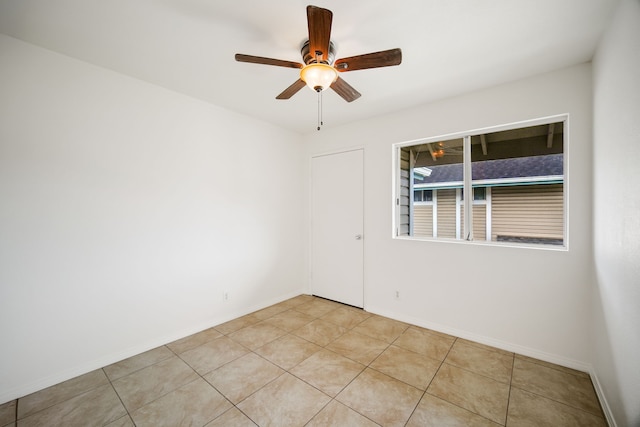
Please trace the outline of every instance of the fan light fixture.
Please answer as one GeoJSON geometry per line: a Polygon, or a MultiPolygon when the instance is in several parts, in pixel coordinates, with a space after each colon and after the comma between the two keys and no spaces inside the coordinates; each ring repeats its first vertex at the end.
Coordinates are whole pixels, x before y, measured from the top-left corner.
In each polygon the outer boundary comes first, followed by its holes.
{"type": "Polygon", "coordinates": [[[320,92],[329,88],[338,78],[338,71],[333,67],[323,63],[311,63],[302,68],[300,72],[300,78],[305,82],[308,87],[316,92],[320,92]]]}
{"type": "Polygon", "coordinates": [[[353,56],[339,59],[335,59],[335,46],[331,39],[331,30],[333,14],[330,10],[310,5],[306,7],[307,15],[308,38],[302,45],[300,50],[303,62],[298,62],[236,53],[235,61],[291,68],[300,70],[299,78],[275,98],[280,100],[289,99],[306,85],[318,94],[318,131],[323,124],[322,119],[322,92],[330,88],[346,101],[351,103],[362,95],[337,74],[350,71],[399,65],[402,60],[402,54],[399,48],[353,56]]]}

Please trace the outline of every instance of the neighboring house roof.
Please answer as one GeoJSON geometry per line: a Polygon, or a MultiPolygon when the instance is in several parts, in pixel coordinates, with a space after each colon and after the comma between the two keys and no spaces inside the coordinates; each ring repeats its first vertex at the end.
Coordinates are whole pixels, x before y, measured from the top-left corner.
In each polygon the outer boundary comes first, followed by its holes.
{"type": "MultiPolygon", "coordinates": [[[[556,181],[563,178],[563,154],[547,155],[472,162],[472,179],[474,183],[478,181],[501,182],[512,182],[524,179],[529,182],[549,182],[551,177],[556,181]]],[[[414,175],[414,185],[422,187],[437,186],[446,183],[461,183],[463,179],[463,164],[452,164],[427,167],[431,172],[429,176],[414,175]]]]}

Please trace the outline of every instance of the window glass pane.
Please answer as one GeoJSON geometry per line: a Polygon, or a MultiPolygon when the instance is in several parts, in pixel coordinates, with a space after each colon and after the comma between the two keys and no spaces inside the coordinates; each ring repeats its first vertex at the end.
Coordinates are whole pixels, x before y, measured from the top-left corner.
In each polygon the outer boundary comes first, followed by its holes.
{"type": "MultiPolygon", "coordinates": [[[[484,216],[491,219],[491,224],[485,224],[483,229],[477,221],[475,213],[480,207],[474,204],[474,239],[478,239],[476,229],[491,231],[486,240],[526,243],[563,244],[564,225],[563,164],[564,122],[521,128],[473,136],[471,140],[472,178],[472,185],[477,186],[481,185],[492,189],[490,202],[486,203],[486,210],[490,210],[490,215],[484,216]]],[[[479,200],[479,187],[474,190],[474,200],[479,200]]]]}
{"type": "Polygon", "coordinates": [[[474,188],[474,201],[481,201],[486,200],[486,188],[484,187],[476,187],[478,188],[474,188]]]}
{"type": "Polygon", "coordinates": [[[431,204],[414,205],[412,210],[414,214],[410,221],[413,236],[448,238],[460,238],[460,218],[457,214],[456,189],[462,187],[463,181],[463,138],[420,144],[410,147],[412,163],[413,186],[415,190],[423,190],[421,202],[433,202],[433,190],[437,190],[437,210],[431,204]]]}
{"type": "Polygon", "coordinates": [[[480,134],[471,132],[457,138],[438,141],[431,139],[408,146],[399,146],[398,183],[396,198],[396,236],[408,236],[551,245],[565,245],[564,143],[565,122],[546,123],[542,124],[480,134]],[[470,179],[473,190],[469,196],[463,190],[465,179],[470,179]],[[471,150],[464,156],[464,141],[471,150]],[[471,172],[471,176],[464,177],[464,169],[471,172]],[[471,212],[465,212],[465,205],[469,208],[471,212]]]}

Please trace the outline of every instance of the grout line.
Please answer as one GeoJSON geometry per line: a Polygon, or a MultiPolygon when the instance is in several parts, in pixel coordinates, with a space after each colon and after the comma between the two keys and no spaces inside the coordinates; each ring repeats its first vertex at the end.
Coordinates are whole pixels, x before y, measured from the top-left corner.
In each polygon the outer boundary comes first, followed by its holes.
{"type": "Polygon", "coordinates": [[[509,391],[507,401],[507,409],[505,415],[504,423],[505,427],[508,419],[509,411],[512,402],[511,401],[511,392],[513,387],[512,382],[513,384],[513,376],[515,365],[515,353],[512,357],[511,370],[511,372],[509,384],[509,391]]]}
{"type": "Polygon", "coordinates": [[[551,369],[555,371],[574,376],[578,378],[587,379],[591,379],[591,375],[587,372],[582,371],[564,366],[523,355],[516,353],[514,353],[517,359],[525,363],[529,363],[546,368],[551,369]]]}
{"type": "MultiPolygon", "coordinates": [[[[81,396],[95,390],[100,387],[108,384],[105,383],[103,384],[98,384],[86,389],[76,392],[72,395],[60,401],[55,403],[49,404],[49,406],[43,407],[22,417],[20,421],[44,411],[80,396],[81,396]]],[[[77,376],[69,379],[65,381],[58,383],[16,399],[16,420],[15,422],[19,421],[18,416],[18,407],[20,400],[24,399],[24,398],[33,394],[39,393],[45,390],[53,388],[65,383],[72,381],[82,376],[101,370],[109,382],[109,378],[103,370],[103,368],[99,368],[77,376]]]]}
{"type": "Polygon", "coordinates": [[[107,378],[113,390],[121,404],[124,409],[126,413],[126,414],[135,426],[135,423],[127,407],[124,403],[120,395],[116,389],[115,388],[112,381],[109,377],[104,370],[104,368],[105,367],[101,368],[104,374],[107,378]]]}
{"type": "MultiPolygon", "coordinates": [[[[453,337],[455,338],[437,370],[429,384],[425,390],[423,397],[428,394],[428,395],[441,400],[449,404],[457,407],[465,411],[480,417],[494,423],[496,422],[492,420],[483,415],[461,406],[455,403],[445,399],[439,396],[434,395],[428,392],[429,388],[435,379],[438,373],[444,364],[455,367],[464,371],[480,375],[472,371],[465,369],[446,363],[446,360],[457,341],[458,341],[459,337],[453,337]]],[[[486,378],[492,379],[492,378],[481,375],[486,378]]]]}
{"type": "Polygon", "coordinates": [[[437,396],[428,392],[425,392],[425,395],[429,395],[429,396],[442,401],[446,403],[456,407],[475,416],[482,418],[491,422],[491,423],[500,425],[501,424],[485,416],[471,410],[460,405],[445,399],[439,396],[437,396]]]}
{"type": "MultiPolygon", "coordinates": [[[[534,395],[542,398],[562,405],[582,412],[602,419],[607,420],[603,413],[597,414],[570,404],[545,395],[540,394],[530,390],[521,387],[515,386],[511,386],[515,389],[521,390],[534,395]]],[[[598,403],[600,403],[599,401],[598,399],[598,403]]]]}
{"type": "Polygon", "coordinates": [[[413,416],[415,412],[427,393],[425,388],[420,398],[409,415],[404,425],[406,426],[409,422],[413,416]]]}

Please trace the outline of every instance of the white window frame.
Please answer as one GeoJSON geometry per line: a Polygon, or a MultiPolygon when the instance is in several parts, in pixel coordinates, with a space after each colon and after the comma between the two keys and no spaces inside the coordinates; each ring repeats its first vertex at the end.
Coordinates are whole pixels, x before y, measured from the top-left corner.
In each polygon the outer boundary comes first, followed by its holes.
{"type": "MultiPolygon", "coordinates": [[[[392,181],[393,188],[392,195],[392,206],[394,210],[392,229],[392,238],[400,240],[420,240],[466,244],[473,244],[499,246],[506,246],[556,251],[569,251],[569,172],[570,118],[568,113],[500,125],[412,140],[393,144],[392,149],[393,174],[392,181]],[[487,186],[486,199],[482,204],[487,204],[487,211],[486,240],[473,240],[473,198],[466,197],[465,202],[471,206],[465,206],[465,212],[472,214],[465,216],[465,230],[470,230],[465,239],[443,239],[437,237],[437,187],[432,186],[433,190],[433,211],[433,237],[397,236],[397,224],[399,224],[399,211],[396,206],[396,201],[399,194],[399,164],[400,152],[401,148],[422,144],[434,143],[439,141],[463,138],[463,154],[464,180],[462,184],[466,194],[472,194],[471,169],[471,136],[555,123],[564,122],[563,144],[563,245],[534,244],[490,241],[492,233],[491,226],[492,213],[491,208],[491,189],[487,186]]],[[[462,230],[458,230],[459,217],[457,214],[456,223],[456,233],[459,237],[462,230]]],[[[411,200],[413,203],[413,189],[420,189],[411,185],[411,200]]],[[[482,186],[482,182],[474,182],[476,186],[482,186]]]]}
{"type": "MultiPolygon", "coordinates": [[[[432,200],[430,201],[415,201],[415,199],[414,200],[414,205],[419,206],[424,206],[433,205],[434,203],[433,196],[434,198],[434,189],[425,189],[413,187],[413,191],[432,191],[432,200]]],[[[416,198],[415,197],[415,193],[413,197],[416,198]]]]}

